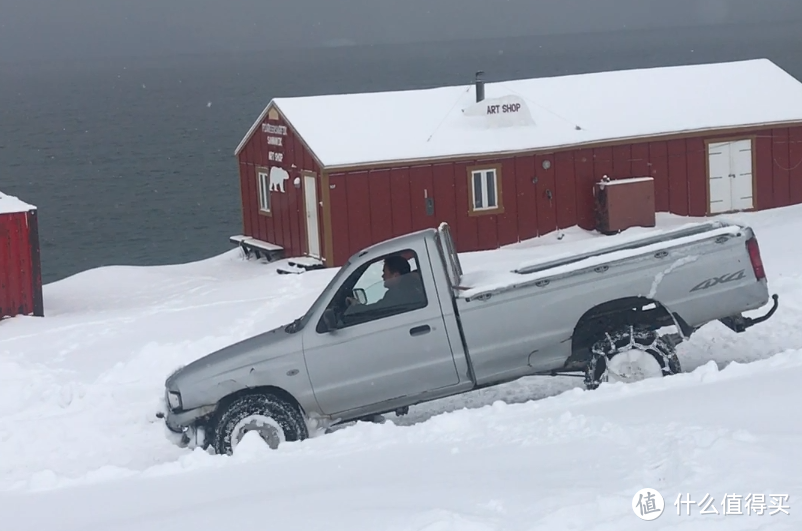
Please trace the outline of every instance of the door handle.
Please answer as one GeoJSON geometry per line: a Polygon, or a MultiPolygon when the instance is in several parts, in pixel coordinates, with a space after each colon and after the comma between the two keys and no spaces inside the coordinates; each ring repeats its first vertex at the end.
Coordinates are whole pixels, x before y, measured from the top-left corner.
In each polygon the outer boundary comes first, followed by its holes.
{"type": "Polygon", "coordinates": [[[431,329],[429,325],[423,325],[421,326],[415,327],[411,329],[410,330],[410,335],[413,336],[422,335],[427,333],[431,331],[431,329]]]}

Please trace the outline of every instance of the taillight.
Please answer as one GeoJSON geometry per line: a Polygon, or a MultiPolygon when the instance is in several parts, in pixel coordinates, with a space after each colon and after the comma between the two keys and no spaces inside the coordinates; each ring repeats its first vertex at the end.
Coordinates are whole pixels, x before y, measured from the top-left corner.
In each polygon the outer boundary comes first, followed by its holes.
{"type": "Polygon", "coordinates": [[[763,264],[757,239],[753,235],[746,243],[747,248],[751,262],[756,278],[759,280],[766,278],[765,270],[763,264]]]}

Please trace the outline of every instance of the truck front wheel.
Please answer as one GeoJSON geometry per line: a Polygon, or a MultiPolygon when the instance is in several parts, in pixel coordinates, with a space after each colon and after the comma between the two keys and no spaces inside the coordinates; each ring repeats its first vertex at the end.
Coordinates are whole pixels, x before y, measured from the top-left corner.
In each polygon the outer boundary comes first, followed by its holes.
{"type": "Polygon", "coordinates": [[[270,393],[253,393],[238,397],[223,408],[213,423],[213,428],[210,434],[211,443],[216,453],[220,455],[226,454],[231,455],[246,433],[256,431],[267,445],[274,450],[282,442],[302,440],[308,437],[307,427],[299,407],[285,399],[270,393]]]}
{"type": "Polygon", "coordinates": [[[595,389],[603,382],[632,382],[654,377],[661,377],[681,372],[680,363],[672,343],[655,332],[640,330],[630,326],[610,334],[596,342],[591,348],[591,356],[585,372],[585,387],[590,390],[595,389]]]}

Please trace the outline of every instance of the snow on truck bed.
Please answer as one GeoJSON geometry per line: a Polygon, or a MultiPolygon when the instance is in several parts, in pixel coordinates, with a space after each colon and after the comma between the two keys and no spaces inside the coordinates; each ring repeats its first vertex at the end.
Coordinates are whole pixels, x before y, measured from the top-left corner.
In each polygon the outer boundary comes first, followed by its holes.
{"type": "MultiPolygon", "coordinates": [[[[310,530],[545,530],[674,529],[684,523],[683,529],[800,529],[802,460],[795,458],[802,443],[802,327],[802,275],[799,271],[800,253],[791,245],[802,231],[802,206],[731,217],[756,229],[772,291],[780,294],[780,309],[772,319],[739,336],[714,323],[679,348],[685,375],[628,385],[605,385],[592,393],[581,390],[581,379],[536,377],[411,408],[409,416],[389,416],[386,425],[360,424],[270,452],[250,436],[232,458],[177,448],[167,440],[162,422],[155,418],[165,378],[173,369],[218,348],[289,321],[302,314],[335,272],[319,269],[299,275],[276,275],[278,265],[241,261],[237,250],[197,263],[155,267],[100,267],[45,286],[45,318],[21,317],[0,321],[0,523],[7,530],[133,530],[216,529],[236,521],[238,528],[254,525],[310,530]],[[724,495],[766,494],[789,495],[790,514],[723,516],[724,495]],[[665,498],[665,514],[645,525],[631,511],[632,495],[644,487],[656,488],[665,498]],[[691,506],[691,516],[677,516],[673,503],[680,492],[697,502],[712,495],[718,515],[701,515],[699,506],[691,506]]],[[[465,254],[466,270],[497,257],[502,270],[515,254],[547,256],[553,235],[496,251],[465,254]]],[[[605,239],[573,228],[562,239],[587,249],[605,239]]],[[[661,216],[661,227],[676,227],[699,220],[661,216]]]]}
{"type": "Polygon", "coordinates": [[[464,257],[459,255],[463,270],[461,297],[471,297],[483,292],[504,288],[602,264],[722,235],[739,233],[741,228],[735,224],[720,226],[717,221],[708,219],[695,220],[657,213],[657,227],[636,227],[618,234],[606,236],[594,231],[588,231],[575,227],[509,246],[498,250],[469,253],[464,257]],[[581,255],[594,254],[577,260],[581,255]]]}

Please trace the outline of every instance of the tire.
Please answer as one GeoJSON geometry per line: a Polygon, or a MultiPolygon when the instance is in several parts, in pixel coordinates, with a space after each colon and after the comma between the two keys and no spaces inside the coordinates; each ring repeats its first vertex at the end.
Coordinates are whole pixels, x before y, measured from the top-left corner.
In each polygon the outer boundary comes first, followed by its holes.
{"type": "Polygon", "coordinates": [[[253,393],[238,397],[223,408],[213,423],[210,435],[211,445],[218,455],[232,455],[238,443],[247,431],[258,431],[263,440],[273,449],[283,442],[288,442],[302,440],[308,438],[308,430],[302,412],[297,405],[272,393],[253,393]]]}
{"type": "Polygon", "coordinates": [[[659,368],[659,372],[662,377],[680,373],[681,367],[673,344],[655,332],[640,330],[630,326],[611,334],[606,334],[605,338],[598,341],[591,347],[591,357],[585,372],[585,385],[588,390],[596,389],[601,383],[609,381],[611,374],[610,366],[614,358],[620,354],[634,350],[642,351],[648,354],[656,361],[659,368]]]}

